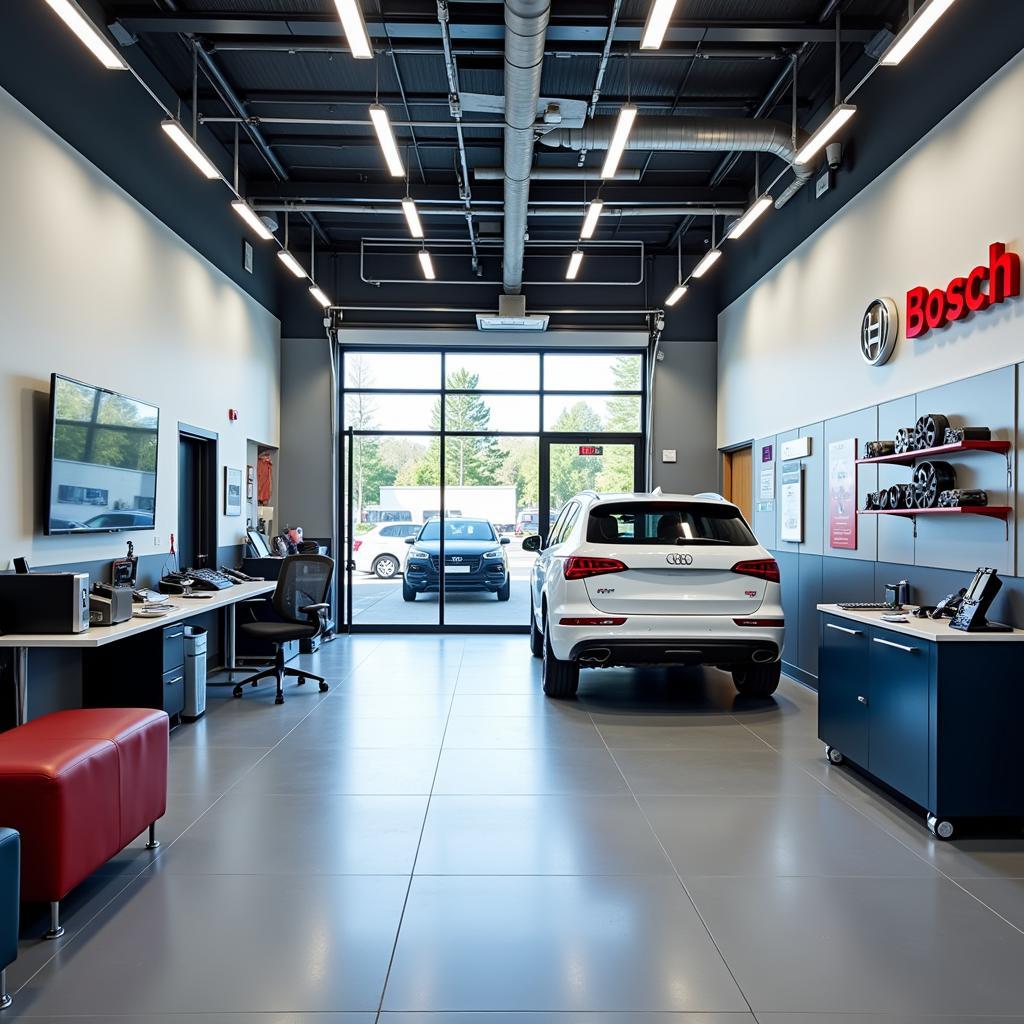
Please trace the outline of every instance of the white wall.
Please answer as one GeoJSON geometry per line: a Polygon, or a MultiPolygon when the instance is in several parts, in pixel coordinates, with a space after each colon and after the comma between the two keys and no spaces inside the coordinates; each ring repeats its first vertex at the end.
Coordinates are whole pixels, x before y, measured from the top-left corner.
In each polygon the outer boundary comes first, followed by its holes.
{"type": "MultiPolygon", "coordinates": [[[[1024,359],[1024,301],[1018,298],[911,342],[901,336],[890,362],[880,369],[865,364],[859,350],[859,323],[868,302],[877,296],[891,296],[903,312],[906,291],[917,285],[938,288],[987,260],[989,242],[1002,241],[1013,251],[1024,255],[1024,188],[1020,185],[1024,154],[1024,134],[1018,129],[1024,86],[1024,53],[1004,67],[897,162],[787,258],[719,315],[718,400],[718,445],[725,446],[831,417],[1024,359]]],[[[853,121],[854,132],[871,132],[871,125],[853,121]]]]}
{"type": "MultiPolygon", "coordinates": [[[[26,555],[34,566],[103,558],[123,553],[126,539],[134,539],[139,555],[164,549],[177,523],[177,423],[182,421],[218,432],[221,464],[245,469],[247,437],[277,444],[279,426],[280,323],[4,91],[0,89],[0,132],[4,155],[0,163],[0,549],[0,570],[16,555],[26,555]],[[156,531],[86,537],[42,537],[39,506],[46,459],[45,410],[50,374],[55,371],[159,405],[161,414],[156,531]],[[240,411],[238,422],[228,422],[228,408],[240,411]]],[[[239,543],[245,519],[220,517],[219,544],[239,543]]]]}

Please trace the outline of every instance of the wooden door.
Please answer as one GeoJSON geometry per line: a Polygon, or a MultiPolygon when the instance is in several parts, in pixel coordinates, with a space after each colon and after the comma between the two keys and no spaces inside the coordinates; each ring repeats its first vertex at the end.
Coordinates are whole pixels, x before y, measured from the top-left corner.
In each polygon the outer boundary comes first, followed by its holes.
{"type": "Polygon", "coordinates": [[[738,506],[741,510],[748,523],[752,522],[752,448],[746,447],[723,453],[723,496],[738,506]]]}

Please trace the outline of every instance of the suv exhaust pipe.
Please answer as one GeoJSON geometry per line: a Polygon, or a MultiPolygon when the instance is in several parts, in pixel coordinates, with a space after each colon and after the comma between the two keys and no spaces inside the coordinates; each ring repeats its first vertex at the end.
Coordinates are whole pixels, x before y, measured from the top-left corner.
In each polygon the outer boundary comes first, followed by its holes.
{"type": "Polygon", "coordinates": [[[751,657],[753,662],[761,664],[774,662],[776,659],[775,653],[770,650],[763,649],[754,651],[751,657]]]}
{"type": "Polygon", "coordinates": [[[579,660],[581,664],[594,665],[603,665],[608,661],[611,655],[610,649],[605,648],[591,649],[580,655],[579,660]]]}

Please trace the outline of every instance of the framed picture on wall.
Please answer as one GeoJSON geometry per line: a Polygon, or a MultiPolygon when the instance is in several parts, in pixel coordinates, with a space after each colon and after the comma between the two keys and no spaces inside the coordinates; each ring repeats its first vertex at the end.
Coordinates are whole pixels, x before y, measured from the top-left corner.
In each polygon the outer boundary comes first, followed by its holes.
{"type": "Polygon", "coordinates": [[[246,499],[251,502],[254,497],[255,489],[255,466],[249,464],[246,468],[246,499]]]}
{"type": "Polygon", "coordinates": [[[224,496],[224,515],[229,516],[240,516],[242,505],[242,470],[225,467],[224,496]]]}
{"type": "Polygon", "coordinates": [[[857,546],[857,471],[856,458],[857,442],[856,438],[833,442],[829,445],[828,458],[829,534],[829,546],[833,549],[855,550],[857,546]]]}

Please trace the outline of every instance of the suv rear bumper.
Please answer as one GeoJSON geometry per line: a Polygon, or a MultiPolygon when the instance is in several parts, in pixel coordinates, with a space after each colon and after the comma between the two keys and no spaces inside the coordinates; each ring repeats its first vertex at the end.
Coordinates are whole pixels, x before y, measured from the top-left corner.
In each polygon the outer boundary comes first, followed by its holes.
{"type": "Polygon", "coordinates": [[[699,665],[748,666],[755,663],[773,663],[780,659],[780,646],[775,640],[763,637],[728,639],[721,638],[593,639],[581,640],[570,649],[569,659],[587,667],[626,666],[694,666],[699,665]]]}

